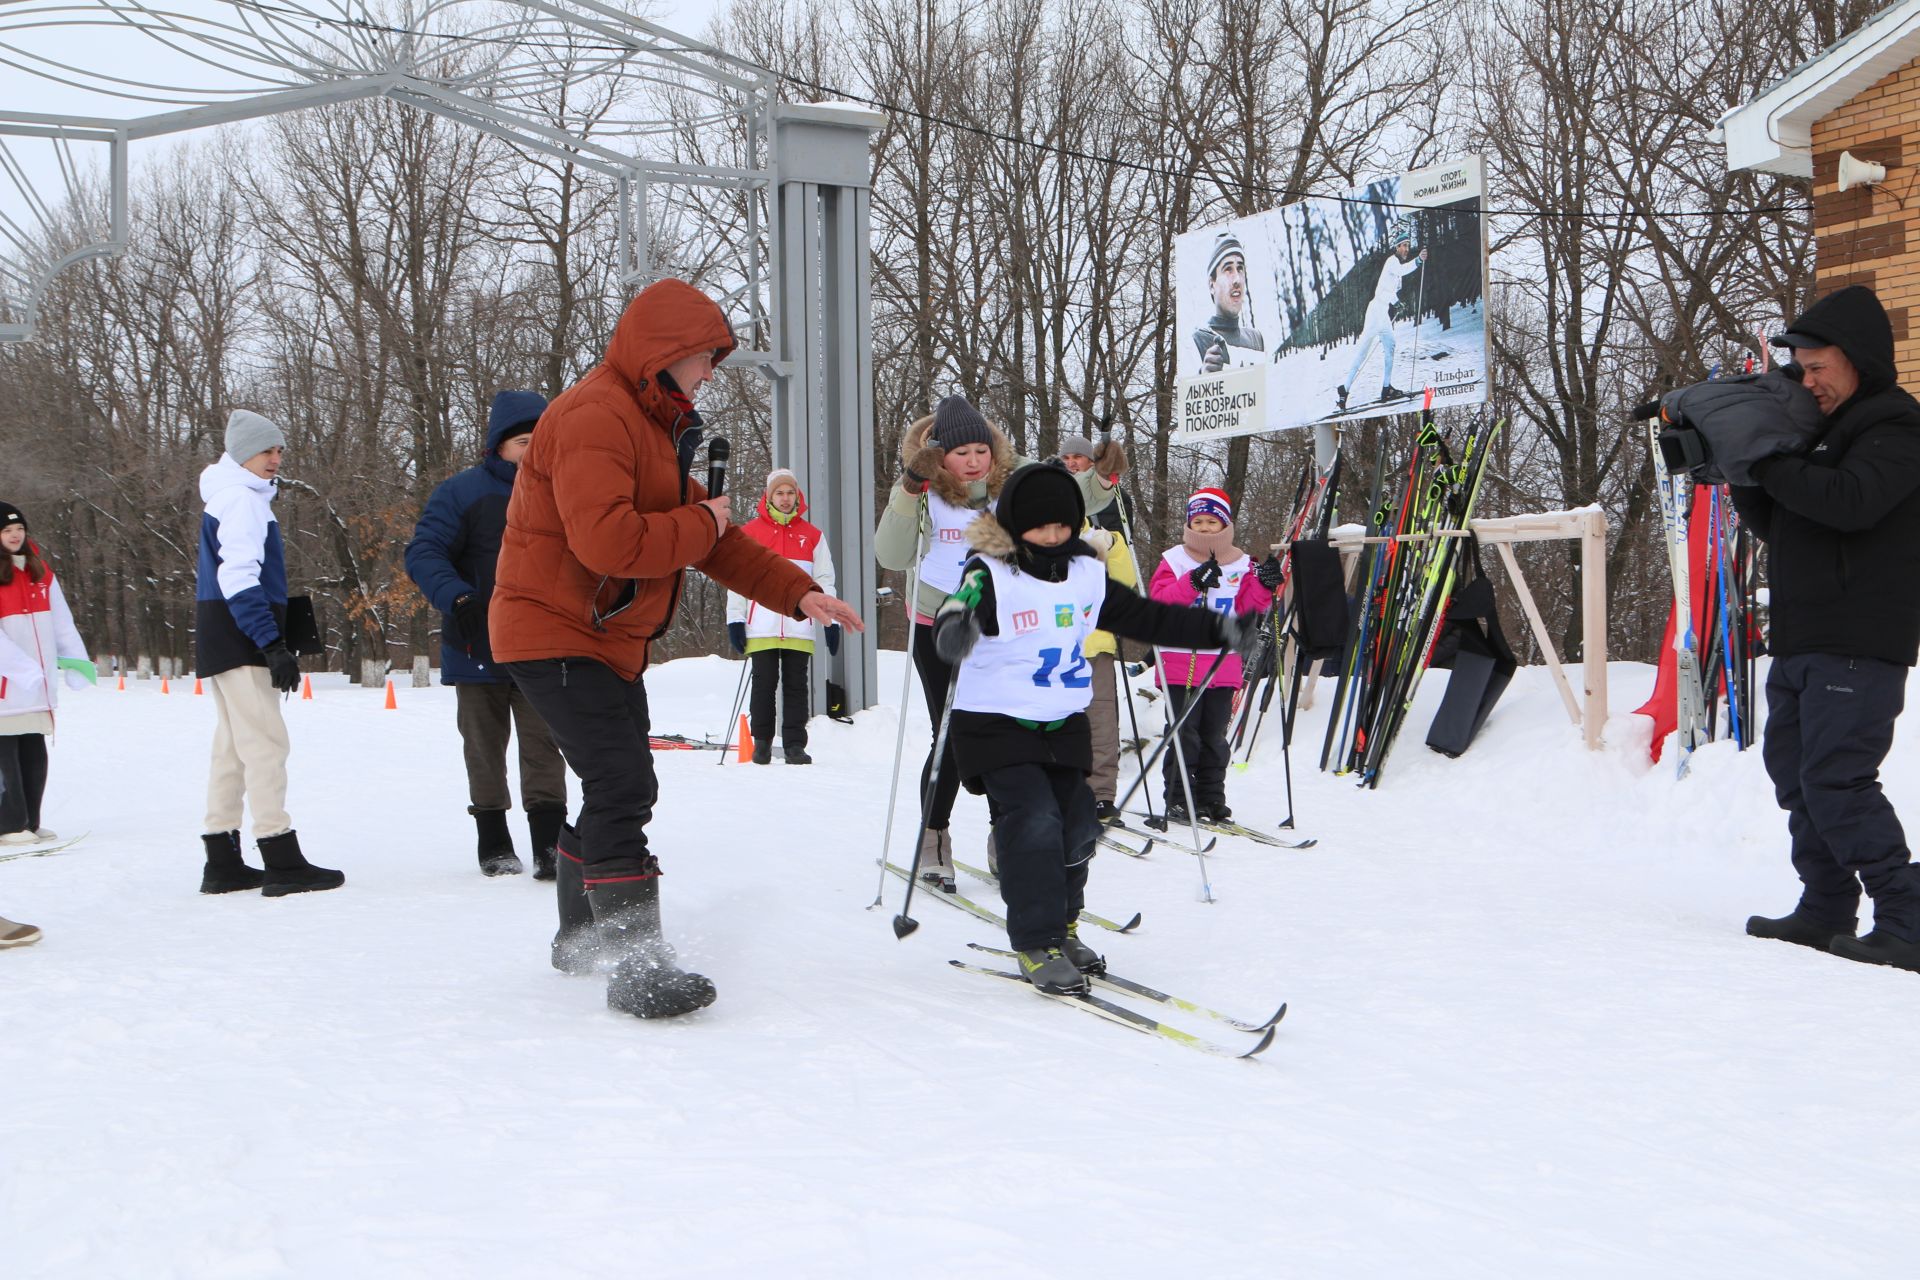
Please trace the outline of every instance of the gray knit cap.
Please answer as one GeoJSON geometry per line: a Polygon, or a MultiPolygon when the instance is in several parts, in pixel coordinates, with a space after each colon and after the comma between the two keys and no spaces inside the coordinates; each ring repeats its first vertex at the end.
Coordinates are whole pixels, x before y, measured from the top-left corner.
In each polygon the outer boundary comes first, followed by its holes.
{"type": "Polygon", "coordinates": [[[1074,456],[1084,457],[1091,460],[1095,457],[1094,447],[1090,439],[1082,435],[1073,434],[1062,437],[1059,448],[1059,455],[1063,458],[1074,456]]]}
{"type": "Polygon", "coordinates": [[[931,441],[944,450],[951,450],[965,444],[992,444],[991,431],[985,418],[964,396],[952,395],[942,399],[936,406],[930,436],[931,441]]]}
{"type": "Polygon", "coordinates": [[[1245,250],[1239,238],[1232,231],[1224,231],[1217,234],[1209,259],[1208,270],[1209,281],[1214,278],[1224,260],[1232,256],[1239,256],[1245,266],[1245,250]]]}
{"type": "Polygon", "coordinates": [[[275,447],[285,447],[286,440],[280,427],[262,415],[246,409],[236,409],[231,414],[225,431],[225,453],[241,465],[258,454],[275,447]]]}

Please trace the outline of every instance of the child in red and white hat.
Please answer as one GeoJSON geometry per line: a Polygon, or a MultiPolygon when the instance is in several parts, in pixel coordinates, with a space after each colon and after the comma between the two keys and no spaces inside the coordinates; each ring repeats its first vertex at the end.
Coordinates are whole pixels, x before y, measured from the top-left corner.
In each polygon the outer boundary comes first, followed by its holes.
{"type": "MultiPolygon", "coordinates": [[[[1264,565],[1233,544],[1233,510],[1230,495],[1217,488],[1201,488],[1189,498],[1183,543],[1165,551],[1152,577],[1148,595],[1154,600],[1238,615],[1261,614],[1270,607],[1279,573],[1279,564],[1264,565]]],[[[1227,821],[1232,816],[1225,797],[1226,768],[1229,761],[1227,735],[1235,694],[1245,681],[1241,656],[1229,652],[1209,680],[1219,650],[1189,651],[1162,647],[1159,652],[1161,675],[1169,696],[1168,716],[1177,718],[1195,695],[1202,701],[1182,726],[1180,740],[1195,808],[1200,821],[1227,821]]],[[[1167,751],[1164,766],[1165,812],[1171,825],[1190,821],[1176,753],[1167,751]]]]}

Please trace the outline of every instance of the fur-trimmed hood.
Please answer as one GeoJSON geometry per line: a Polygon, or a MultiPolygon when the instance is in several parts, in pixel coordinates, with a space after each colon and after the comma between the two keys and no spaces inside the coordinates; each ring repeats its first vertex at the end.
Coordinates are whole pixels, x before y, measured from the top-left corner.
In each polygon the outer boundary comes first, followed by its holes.
{"type": "MultiPolygon", "coordinates": [[[[991,437],[992,466],[984,479],[986,500],[997,499],[1007,478],[1016,467],[1017,459],[1011,444],[1003,430],[989,419],[988,426],[991,437]]],[[[943,467],[932,478],[930,489],[951,505],[964,507],[973,505],[974,495],[969,492],[971,486],[959,480],[943,467]]],[[[927,444],[933,421],[932,414],[913,422],[903,436],[900,453],[902,464],[927,444]]]]}
{"type": "MultiPolygon", "coordinates": [[[[969,550],[980,555],[997,559],[1009,564],[1015,564],[1017,547],[1013,537],[993,512],[982,512],[963,530],[969,550]]],[[[1104,555],[1104,549],[1098,549],[1090,542],[1097,537],[1107,545],[1111,546],[1111,535],[1101,531],[1091,531],[1069,541],[1074,554],[1099,558],[1104,555]]]]}

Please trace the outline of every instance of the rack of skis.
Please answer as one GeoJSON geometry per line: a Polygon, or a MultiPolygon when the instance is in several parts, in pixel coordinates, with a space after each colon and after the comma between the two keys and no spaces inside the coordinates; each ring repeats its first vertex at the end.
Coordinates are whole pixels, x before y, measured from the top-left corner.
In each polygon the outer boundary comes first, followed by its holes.
{"type": "MultiPolygon", "coordinates": [[[[1319,762],[1321,770],[1354,777],[1361,786],[1376,787],[1447,623],[1449,608],[1476,559],[1468,528],[1500,423],[1478,422],[1449,438],[1425,415],[1412,449],[1400,465],[1389,467],[1389,450],[1383,447],[1374,467],[1362,554],[1349,582],[1328,539],[1341,465],[1339,457],[1326,472],[1302,475],[1286,542],[1288,592],[1275,605],[1269,656],[1258,662],[1230,733],[1237,766],[1244,767],[1279,684],[1289,682],[1282,712],[1282,732],[1290,749],[1303,672],[1316,663],[1336,680],[1319,762]],[[1278,661],[1283,636],[1291,647],[1292,663],[1278,661]]],[[[1492,699],[1486,699],[1467,734],[1477,727],[1492,699]]]]}
{"type": "Polygon", "coordinates": [[[1741,523],[1726,485],[1694,484],[1690,476],[1668,472],[1659,449],[1657,420],[1648,423],[1649,441],[1673,595],[1653,696],[1640,712],[1655,719],[1654,758],[1667,732],[1675,732],[1679,773],[1686,775],[1692,751],[1701,743],[1730,737],[1742,751],[1757,738],[1753,701],[1755,659],[1762,645],[1757,615],[1758,541],[1741,523]]]}

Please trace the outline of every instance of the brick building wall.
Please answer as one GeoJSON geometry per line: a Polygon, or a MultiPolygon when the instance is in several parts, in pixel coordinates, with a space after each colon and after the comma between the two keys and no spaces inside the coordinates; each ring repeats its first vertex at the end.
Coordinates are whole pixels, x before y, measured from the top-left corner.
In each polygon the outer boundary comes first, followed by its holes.
{"type": "Polygon", "coordinates": [[[1910,336],[1909,313],[1920,307],[1920,59],[1913,60],[1862,92],[1838,110],[1816,121],[1812,130],[1816,290],[1821,295],[1853,283],[1874,288],[1892,318],[1901,382],[1909,388],[1920,388],[1920,335],[1910,336]],[[1877,186],[1838,191],[1837,168],[1841,152],[1849,151],[1858,159],[1888,166],[1888,178],[1877,186]]]}

